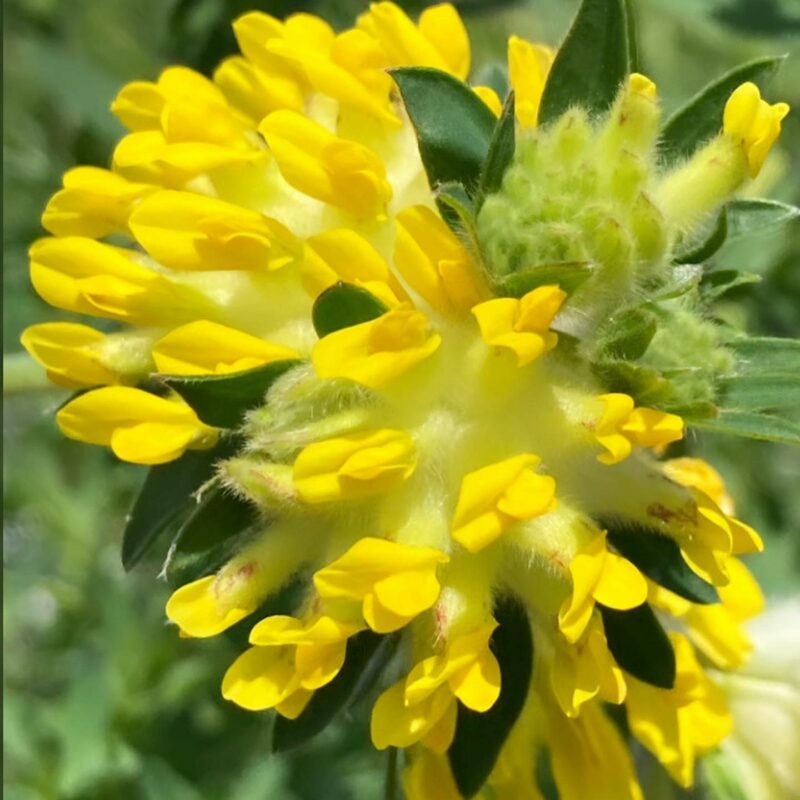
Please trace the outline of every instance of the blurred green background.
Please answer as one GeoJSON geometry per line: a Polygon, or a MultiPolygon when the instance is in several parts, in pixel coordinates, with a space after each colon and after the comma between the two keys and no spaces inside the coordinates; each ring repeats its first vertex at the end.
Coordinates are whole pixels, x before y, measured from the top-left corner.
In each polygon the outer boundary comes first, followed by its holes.
{"type": "MultiPolygon", "coordinates": [[[[269,756],[270,716],[244,713],[220,698],[218,681],[235,652],[227,641],[185,642],[164,625],[163,607],[168,591],[154,559],[125,576],[119,561],[120,529],[143,472],[97,449],[65,441],[57,434],[51,412],[64,397],[59,391],[25,388],[26,372],[12,361],[4,415],[4,796],[14,800],[86,798],[161,800],[291,800],[381,797],[384,761],[369,748],[365,716],[343,721],[307,749],[280,760],[269,756]]],[[[114,93],[126,80],[154,78],[167,64],[184,63],[205,71],[235,48],[229,22],[242,11],[257,7],[277,16],[304,9],[321,14],[339,28],[348,25],[366,4],[345,0],[6,0],[4,7],[4,353],[19,352],[19,334],[27,324],[59,317],[35,296],[27,281],[26,248],[42,232],[38,219],[48,196],[59,187],[61,173],[77,163],[105,164],[122,129],[107,110],[114,93]]],[[[721,72],[752,57],[795,51],[800,41],[799,0],[638,0],[645,70],[656,81],[669,110],[721,72]]],[[[796,451],[768,444],[697,436],[687,444],[688,452],[710,456],[723,472],[738,500],[740,515],[760,528],[768,543],[767,553],[750,563],[772,598],[796,591],[800,569],[800,462],[796,451]]],[[[719,316],[765,335],[800,336],[800,232],[796,226],[750,240],[718,255],[721,264],[762,274],[762,284],[729,294],[719,316]]],[[[509,32],[556,44],[566,27],[578,0],[468,1],[457,3],[471,31],[476,70],[502,57],[509,32]]],[[[769,100],[787,100],[796,110],[787,120],[780,150],[772,156],[753,191],[795,203],[800,199],[800,63],[796,56],[774,81],[769,100]]],[[[427,3],[404,3],[412,13],[427,3]]]]}

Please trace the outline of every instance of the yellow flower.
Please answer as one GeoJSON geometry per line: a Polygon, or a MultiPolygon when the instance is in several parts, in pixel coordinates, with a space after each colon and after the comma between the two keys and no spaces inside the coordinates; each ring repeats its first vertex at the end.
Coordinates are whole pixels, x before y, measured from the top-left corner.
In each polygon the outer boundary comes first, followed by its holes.
{"type": "Polygon", "coordinates": [[[676,657],[677,673],[675,686],[672,690],[658,689],[629,676],[626,706],[630,728],[636,738],[659,759],[676,782],[685,788],[692,785],[695,759],[697,755],[708,751],[720,743],[731,730],[732,720],[721,690],[712,683],[698,663],[690,643],[681,634],[670,634],[676,657]]]}
{"type": "Polygon", "coordinates": [[[576,554],[568,566],[572,582],[571,593],[559,611],[558,622],[561,631],[569,642],[576,643],[589,625],[596,601],[612,609],[627,610],[641,605],[647,598],[647,585],[644,577],[635,566],[625,559],[607,550],[606,535],[604,531],[595,537],[576,554]]]}
{"type": "Polygon", "coordinates": [[[374,388],[380,388],[399,377],[434,353],[441,344],[441,335],[429,332],[428,320],[422,312],[414,310],[404,304],[389,311],[377,319],[339,330],[326,336],[317,343],[312,354],[313,363],[319,376],[329,378],[344,377],[374,388]]]}
{"type": "Polygon", "coordinates": [[[561,708],[568,717],[577,717],[582,705],[598,695],[607,702],[618,704],[625,702],[626,684],[622,672],[609,652],[602,623],[599,618],[593,617],[578,642],[571,646],[557,645],[551,673],[552,688],[561,708]]]}
{"type": "Polygon", "coordinates": [[[56,415],[60,429],[67,437],[94,444],[109,446],[120,459],[140,464],[160,464],[175,459],[187,449],[207,449],[217,442],[217,430],[201,422],[193,410],[182,399],[159,397],[139,389],[127,387],[105,387],[82,394],[62,407],[56,415]]]}
{"type": "Polygon", "coordinates": [[[553,49],[544,45],[532,43],[513,35],[509,38],[508,49],[509,81],[515,92],[515,102],[517,119],[522,126],[530,128],[537,125],[539,107],[544,87],[555,53],[553,49]]]}
{"type": "Polygon", "coordinates": [[[788,104],[782,102],[771,105],[762,99],[759,89],[753,82],[747,82],[742,84],[732,93],[725,106],[723,118],[723,132],[742,144],[746,155],[749,173],[752,178],[757,176],[771,148],[780,134],[781,122],[790,110],[788,104]]]}
{"type": "Polygon", "coordinates": [[[556,507],[555,494],[555,480],[550,476],[538,474],[531,469],[541,461],[534,454],[523,454],[469,473],[463,478],[453,521],[453,538],[471,552],[478,552],[497,538],[515,522],[532,518],[548,512],[556,507]]]}
{"type": "Polygon", "coordinates": [[[490,345],[509,349],[515,353],[519,367],[526,365],[555,347],[559,337],[548,328],[567,295],[557,285],[539,286],[518,300],[511,298],[500,298],[487,301],[474,306],[472,312],[476,318],[484,341],[490,345]]]}
{"type": "Polygon", "coordinates": [[[413,473],[416,462],[413,441],[402,431],[384,429],[372,432],[352,434],[345,437],[318,442],[307,446],[298,455],[293,468],[294,485],[300,497],[307,503],[323,503],[349,498],[357,498],[384,491],[400,484],[413,473]]]}
{"type": "Polygon", "coordinates": [[[499,697],[500,687],[500,671],[498,663],[489,648],[489,639],[497,624],[493,622],[451,639],[444,652],[419,662],[405,678],[384,692],[378,699],[373,710],[371,726],[372,741],[379,750],[390,746],[407,747],[419,741],[436,753],[444,753],[451,743],[455,731],[456,699],[474,711],[483,712],[492,707],[499,697]]]}
{"type": "Polygon", "coordinates": [[[398,630],[419,614],[434,605],[441,587],[436,575],[438,565],[446,563],[449,557],[433,548],[411,546],[380,539],[366,537],[360,539],[337,560],[315,573],[314,584],[320,597],[326,600],[345,600],[359,604],[363,618],[372,630],[382,633],[398,630]]]}
{"type": "Polygon", "coordinates": [[[631,454],[633,447],[657,447],[682,439],[684,434],[684,422],[679,416],[644,407],[636,407],[632,398],[620,393],[601,395],[599,399],[604,403],[604,410],[595,427],[595,438],[607,451],[599,455],[598,460],[605,464],[615,464],[625,459],[631,454]]]}

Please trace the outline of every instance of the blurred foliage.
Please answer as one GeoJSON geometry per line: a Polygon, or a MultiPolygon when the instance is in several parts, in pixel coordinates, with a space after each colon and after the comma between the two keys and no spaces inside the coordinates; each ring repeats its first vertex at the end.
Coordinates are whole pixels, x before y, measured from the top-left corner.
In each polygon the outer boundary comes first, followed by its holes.
{"type": "MultiPolygon", "coordinates": [[[[123,518],[142,473],[99,450],[60,439],[51,412],[63,398],[57,391],[6,396],[4,420],[4,732],[4,783],[8,798],[187,800],[224,797],[228,800],[380,798],[385,759],[368,748],[366,709],[339,723],[309,747],[280,759],[269,757],[270,716],[242,712],[220,698],[219,679],[237,649],[224,637],[208,642],[184,642],[162,623],[167,590],[153,561],[124,576],[118,557],[123,518]]],[[[58,188],[61,172],[78,163],[105,164],[122,130],[107,109],[122,82],[152,78],[168,63],[185,63],[205,71],[236,48],[229,24],[240,12],[258,7],[278,16],[302,9],[322,14],[337,27],[348,25],[365,4],[352,0],[8,0],[4,3],[4,352],[16,352],[23,326],[59,315],[36,298],[28,284],[25,249],[41,232],[38,220],[47,197],[58,188]]],[[[668,110],[723,71],[751,57],[792,51],[800,42],[800,9],[796,0],[638,0],[645,71],[657,81],[668,110]]],[[[800,522],[800,464],[796,451],[761,443],[708,437],[687,442],[683,449],[714,459],[738,500],[741,515],[760,528],[768,541],[767,553],[752,562],[770,594],[796,590],[800,539],[791,537],[800,522]]],[[[760,273],[762,283],[733,291],[719,308],[720,320],[766,335],[800,336],[800,225],[776,235],[761,235],[717,255],[718,264],[760,273]]],[[[476,69],[503,57],[504,39],[513,31],[533,39],[558,42],[577,0],[465,0],[459,4],[473,36],[476,69]]],[[[797,203],[800,197],[800,114],[797,110],[786,120],[783,150],[774,156],[751,191],[797,203]]],[[[800,109],[800,59],[790,59],[767,96],[800,109]]],[[[659,773],[648,777],[649,796],[665,797],[659,773]]],[[[413,12],[427,3],[406,3],[413,12]]]]}

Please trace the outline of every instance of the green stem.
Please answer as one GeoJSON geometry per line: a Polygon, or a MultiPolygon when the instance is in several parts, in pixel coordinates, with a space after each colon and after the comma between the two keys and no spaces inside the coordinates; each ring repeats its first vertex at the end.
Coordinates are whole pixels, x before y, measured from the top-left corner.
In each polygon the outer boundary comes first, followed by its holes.
{"type": "Polygon", "coordinates": [[[384,800],[400,800],[397,792],[398,782],[397,770],[398,766],[398,749],[395,747],[389,747],[387,753],[387,762],[385,780],[384,800]]]}
{"type": "Polygon", "coordinates": [[[45,370],[25,352],[3,355],[3,395],[25,392],[57,389],[48,380],[45,370]]]}

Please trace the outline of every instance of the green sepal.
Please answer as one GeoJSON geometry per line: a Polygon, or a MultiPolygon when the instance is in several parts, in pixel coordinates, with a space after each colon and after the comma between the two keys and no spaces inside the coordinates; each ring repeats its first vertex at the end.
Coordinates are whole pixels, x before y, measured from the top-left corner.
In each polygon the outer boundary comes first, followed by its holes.
{"type": "Polygon", "coordinates": [[[732,270],[713,270],[705,274],[699,285],[700,295],[707,302],[714,301],[728,292],[740,287],[750,285],[761,282],[761,276],[755,273],[732,270]]]}
{"type": "Polygon", "coordinates": [[[366,693],[393,655],[399,640],[398,634],[383,636],[368,630],[357,634],[348,640],[345,661],[337,676],[328,684],[317,690],[302,713],[294,721],[278,715],[273,729],[272,752],[282,752],[300,746],[321,732],[340,714],[355,701],[366,693]]]}
{"type": "Polygon", "coordinates": [[[653,301],[671,299],[685,295],[699,285],[703,277],[703,267],[692,264],[680,264],[671,268],[665,281],[658,287],[648,292],[648,300],[653,301]]]}
{"type": "Polygon", "coordinates": [[[628,521],[621,523],[617,520],[599,519],[598,522],[608,531],[607,540],[621,555],[630,561],[648,577],[666,589],[694,603],[701,604],[711,604],[721,602],[716,588],[698,576],[688,565],[683,558],[679,547],[674,540],[642,525],[628,521]]]}
{"type": "Polygon", "coordinates": [[[594,266],[588,262],[562,262],[553,264],[546,264],[529,268],[510,274],[496,284],[496,290],[497,294],[519,298],[541,285],[556,284],[568,294],[572,293],[591,277],[594,271],[594,266]]]}
{"type": "Polygon", "coordinates": [[[733,352],[737,359],[737,373],[750,375],[783,372],[800,372],[800,340],[787,338],[765,337],[742,337],[726,342],[725,347],[733,352]]]}
{"type": "Polygon", "coordinates": [[[591,364],[591,370],[604,384],[608,392],[620,392],[630,395],[640,405],[659,405],[669,401],[673,395],[673,389],[669,380],[659,371],[652,367],[619,359],[603,359],[591,364]]]}
{"type": "Polygon", "coordinates": [[[460,793],[467,798],[474,796],[481,788],[489,776],[510,731],[522,710],[529,690],[533,664],[533,641],[527,612],[518,600],[507,596],[497,599],[493,615],[498,624],[490,640],[490,647],[500,666],[501,678],[500,696],[488,711],[481,713],[470,710],[459,703],[455,737],[448,751],[448,756],[453,776],[460,793]]]}
{"type": "Polygon", "coordinates": [[[180,529],[171,546],[163,571],[169,584],[175,588],[215,572],[234,555],[243,537],[258,524],[263,524],[255,507],[220,487],[214,487],[208,491],[180,529]]]}
{"type": "Polygon", "coordinates": [[[646,309],[640,308],[634,308],[624,312],[604,325],[599,335],[597,350],[605,356],[612,359],[633,360],[640,358],[645,353],[657,330],[658,325],[656,315],[646,309]]]}
{"type": "Polygon", "coordinates": [[[608,647],[618,665],[624,670],[645,683],[664,689],[672,689],[675,683],[676,673],[676,662],[672,644],[649,604],[645,603],[631,610],[622,611],[609,608],[597,603],[602,616],[608,647]]]}
{"type": "Polygon", "coordinates": [[[758,411],[788,408],[800,408],[800,374],[796,373],[781,372],[773,374],[765,373],[754,375],[736,375],[723,378],[718,381],[719,400],[720,406],[726,410],[745,411],[758,411]]]}
{"type": "Polygon", "coordinates": [[[460,183],[471,193],[477,189],[482,167],[488,152],[497,119],[489,108],[467,84],[442,71],[424,67],[409,67],[388,70],[398,87],[417,137],[420,154],[431,188],[453,181],[460,183]]]}
{"type": "Polygon", "coordinates": [[[204,423],[220,428],[233,429],[240,425],[246,412],[262,404],[267,391],[279,377],[302,362],[296,359],[272,362],[252,369],[229,374],[202,376],[159,376],[163,383],[176,391],[192,408],[204,423]]]}
{"type": "Polygon", "coordinates": [[[702,241],[693,243],[689,248],[677,254],[674,260],[678,263],[698,264],[707,260],[717,252],[726,242],[757,234],[774,227],[788,223],[800,216],[800,208],[777,201],[755,198],[744,198],[729,201],[720,210],[712,227],[706,234],[702,241]]]}
{"type": "Polygon", "coordinates": [[[125,529],[123,534],[121,558],[124,569],[128,572],[143,558],[161,536],[178,527],[196,505],[193,495],[213,475],[216,462],[233,454],[239,443],[228,437],[214,447],[206,450],[190,450],[174,461],[150,468],[128,515],[125,529]]]}
{"type": "Polygon", "coordinates": [[[757,440],[775,442],[800,446],[800,424],[772,415],[753,412],[727,410],[721,412],[717,417],[692,421],[692,426],[713,433],[719,433],[757,440]]]}
{"type": "Polygon", "coordinates": [[[689,156],[701,145],[718,133],[722,126],[724,107],[733,91],[742,83],[750,81],[764,89],[769,79],[781,64],[785,56],[756,59],[734,69],[709,84],[670,117],[663,128],[660,143],[660,148],[664,162],[671,163],[689,156]]]}
{"type": "Polygon", "coordinates": [[[557,53],[546,82],[539,110],[539,124],[544,125],[558,118],[572,106],[579,105],[592,114],[602,114],[611,106],[629,72],[629,46],[626,7],[624,0],[583,0],[566,38],[557,53]]]}
{"type": "Polygon", "coordinates": [[[475,205],[476,211],[480,210],[484,200],[488,195],[495,193],[501,188],[503,178],[507,169],[513,160],[516,145],[515,102],[514,91],[508,94],[495,127],[486,158],[481,171],[475,205]]]}
{"type": "Polygon", "coordinates": [[[318,295],[312,309],[312,322],[317,335],[321,338],[339,330],[373,320],[389,311],[386,305],[367,290],[352,284],[338,282],[318,295]]]}

